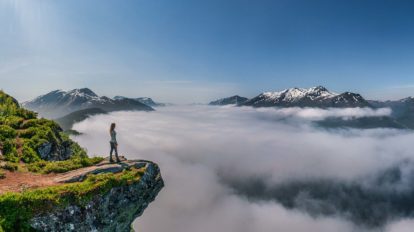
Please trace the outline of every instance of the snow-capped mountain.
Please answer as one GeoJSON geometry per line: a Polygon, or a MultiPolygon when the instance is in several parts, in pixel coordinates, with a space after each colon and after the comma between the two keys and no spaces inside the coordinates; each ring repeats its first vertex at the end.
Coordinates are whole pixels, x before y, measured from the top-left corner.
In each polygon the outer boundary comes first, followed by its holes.
{"type": "Polygon", "coordinates": [[[151,107],[131,99],[120,99],[116,100],[103,96],[99,96],[91,90],[87,88],[80,89],[75,89],[68,91],[56,90],[40,96],[30,101],[24,102],[22,106],[31,110],[37,111],[42,116],[48,118],[57,118],[79,110],[91,108],[99,108],[107,112],[125,110],[134,110],[153,111],[151,107]]]}
{"type": "Polygon", "coordinates": [[[292,88],[277,92],[265,92],[247,101],[240,105],[258,107],[271,107],[275,106],[286,107],[324,107],[338,107],[342,108],[347,107],[366,107],[371,105],[360,95],[355,93],[347,92],[340,94],[331,92],[322,86],[318,86],[307,89],[303,88],[292,88]]]}
{"type": "Polygon", "coordinates": [[[114,98],[115,100],[126,99],[130,99],[138,101],[146,105],[153,107],[157,107],[166,106],[166,104],[164,103],[155,102],[152,98],[146,97],[133,98],[129,98],[121,96],[115,96],[114,98]]]}
{"type": "Polygon", "coordinates": [[[233,96],[226,98],[219,99],[215,101],[210,102],[209,105],[237,105],[245,103],[248,99],[248,98],[237,96],[239,95],[234,95],[236,96],[233,96]]]}

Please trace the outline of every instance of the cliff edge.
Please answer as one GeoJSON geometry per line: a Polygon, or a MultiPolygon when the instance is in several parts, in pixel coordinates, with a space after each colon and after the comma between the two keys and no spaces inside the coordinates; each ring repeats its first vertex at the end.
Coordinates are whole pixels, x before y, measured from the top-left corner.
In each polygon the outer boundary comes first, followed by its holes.
{"type": "Polygon", "coordinates": [[[124,160],[121,164],[111,164],[103,163],[96,166],[73,171],[57,177],[55,177],[55,181],[66,183],[81,180],[95,184],[100,183],[93,175],[108,175],[119,178],[118,180],[112,179],[110,186],[104,186],[92,189],[79,198],[75,197],[70,199],[64,205],[56,204],[46,211],[35,213],[29,221],[30,226],[39,231],[121,231],[131,231],[131,223],[144,212],[149,203],[153,201],[164,185],[158,166],[152,162],[146,161],[128,161],[124,160]]]}
{"type": "Polygon", "coordinates": [[[42,118],[38,118],[36,113],[22,108],[14,98],[0,91],[0,232],[51,231],[108,231],[127,232],[131,231],[131,223],[142,214],[145,209],[155,198],[164,185],[158,165],[152,162],[141,160],[127,160],[123,157],[120,163],[109,163],[107,159],[99,157],[88,157],[86,151],[70,138],[60,127],[56,122],[42,118]]]}
{"type": "Polygon", "coordinates": [[[27,177],[14,184],[22,189],[15,188],[11,191],[0,192],[0,231],[107,231],[127,232],[131,231],[131,223],[144,212],[146,208],[155,198],[164,185],[158,165],[150,161],[122,159],[122,163],[109,163],[106,159],[95,165],[59,174],[32,174],[6,171],[5,178],[0,180],[0,186],[8,183],[8,178],[12,179],[20,175],[27,177]],[[39,188],[35,185],[40,182],[46,184],[39,188]]]}

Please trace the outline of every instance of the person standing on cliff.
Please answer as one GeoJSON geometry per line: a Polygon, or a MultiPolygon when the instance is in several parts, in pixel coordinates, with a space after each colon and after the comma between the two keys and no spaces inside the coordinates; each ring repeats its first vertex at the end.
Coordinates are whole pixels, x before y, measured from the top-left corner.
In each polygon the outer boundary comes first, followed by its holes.
{"type": "Polygon", "coordinates": [[[118,156],[118,144],[116,138],[116,133],[115,129],[116,125],[115,123],[112,123],[110,127],[110,138],[111,136],[110,145],[110,162],[113,163],[112,154],[114,150],[115,152],[116,162],[121,162],[118,156]]]}

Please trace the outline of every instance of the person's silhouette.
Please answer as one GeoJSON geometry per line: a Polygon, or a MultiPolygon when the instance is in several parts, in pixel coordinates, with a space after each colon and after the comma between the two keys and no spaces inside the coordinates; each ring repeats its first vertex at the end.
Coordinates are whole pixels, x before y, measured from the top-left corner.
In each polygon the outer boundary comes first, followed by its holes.
{"type": "Polygon", "coordinates": [[[115,129],[116,125],[115,123],[112,123],[110,127],[110,138],[111,136],[110,145],[110,160],[109,160],[111,163],[114,162],[112,158],[112,154],[115,150],[116,162],[121,162],[118,156],[118,144],[116,138],[116,133],[115,129]]]}

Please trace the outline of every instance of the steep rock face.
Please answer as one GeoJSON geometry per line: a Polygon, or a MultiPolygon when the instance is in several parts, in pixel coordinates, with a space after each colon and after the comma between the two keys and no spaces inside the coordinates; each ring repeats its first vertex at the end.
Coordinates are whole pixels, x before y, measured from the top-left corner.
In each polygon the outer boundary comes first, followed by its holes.
{"type": "Polygon", "coordinates": [[[69,141],[64,141],[60,144],[56,144],[49,142],[47,142],[41,145],[38,149],[38,155],[39,153],[41,159],[49,161],[61,161],[69,159],[72,156],[73,152],[71,146],[71,142],[69,141]]]}
{"type": "MultiPolygon", "coordinates": [[[[145,167],[145,172],[137,183],[115,187],[103,194],[97,194],[93,196],[91,200],[83,204],[76,204],[72,203],[62,208],[57,207],[51,211],[37,215],[30,220],[31,227],[39,231],[88,231],[111,232],[115,231],[120,232],[127,232],[131,231],[131,223],[144,212],[149,203],[153,201],[158,193],[164,185],[158,166],[151,162],[145,161],[129,161],[129,163],[121,164],[123,168],[136,167],[145,167]]],[[[101,168],[101,173],[103,169],[108,172],[120,172],[122,168],[101,168]]],[[[78,175],[84,175],[84,173],[78,175]]]]}

